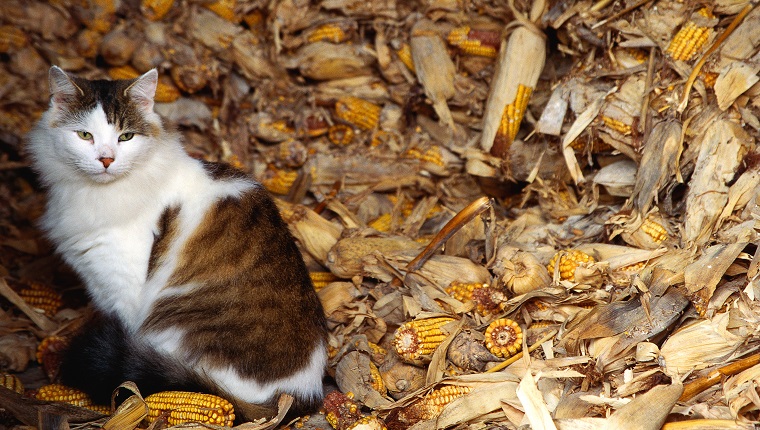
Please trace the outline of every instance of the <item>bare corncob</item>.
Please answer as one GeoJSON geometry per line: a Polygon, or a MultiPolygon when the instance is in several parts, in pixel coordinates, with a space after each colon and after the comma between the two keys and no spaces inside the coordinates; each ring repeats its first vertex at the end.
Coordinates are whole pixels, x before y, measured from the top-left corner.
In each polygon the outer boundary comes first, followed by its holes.
{"type": "Polygon", "coordinates": [[[340,99],[335,103],[335,111],[338,118],[362,129],[369,130],[376,128],[378,124],[382,107],[371,102],[352,96],[348,96],[340,99]]]}
{"type": "Polygon", "coordinates": [[[437,317],[408,322],[402,325],[396,330],[393,342],[394,348],[400,357],[404,360],[410,362],[414,362],[419,360],[424,356],[432,354],[435,350],[447,336],[443,331],[439,328],[455,319],[448,317],[437,317]]]}
{"type": "Polygon", "coordinates": [[[233,405],[228,401],[218,396],[209,394],[178,391],[165,391],[146,396],[145,401],[149,409],[147,420],[151,422],[156,420],[161,413],[169,412],[167,420],[169,425],[177,425],[191,422],[195,422],[232,427],[235,417],[233,405]]]}
{"type": "Polygon", "coordinates": [[[507,318],[502,318],[494,321],[488,326],[485,332],[485,345],[491,353],[499,357],[508,357],[513,355],[522,349],[522,343],[523,337],[522,330],[516,322],[507,318]]]}
{"type": "Polygon", "coordinates": [[[484,30],[474,30],[467,26],[463,26],[454,29],[447,35],[447,40],[450,44],[455,46],[462,52],[466,54],[471,55],[495,58],[500,42],[500,33],[496,31],[484,30]]]}
{"type": "Polygon", "coordinates": [[[0,28],[0,53],[7,53],[16,48],[20,48],[26,45],[27,41],[27,37],[21,29],[8,25],[2,25],[0,28]]]}
{"type": "Polygon", "coordinates": [[[0,373],[0,385],[13,391],[19,394],[24,394],[24,388],[23,384],[19,378],[15,375],[2,372],[4,373],[0,373]]]}
{"type": "Polygon", "coordinates": [[[455,400],[467,394],[472,391],[472,387],[449,385],[432,391],[423,398],[411,404],[400,411],[399,415],[410,422],[414,422],[434,419],[438,417],[446,406],[455,400]]]}
{"type": "Polygon", "coordinates": [[[591,256],[579,250],[571,249],[569,250],[561,251],[555,254],[550,261],[547,267],[550,276],[553,276],[555,269],[555,265],[559,264],[559,268],[560,280],[566,280],[575,281],[575,269],[582,263],[594,263],[595,259],[591,256]]]}
{"type": "Polygon", "coordinates": [[[27,303],[33,307],[42,310],[46,315],[51,316],[55,315],[62,303],[62,298],[60,294],[46,285],[35,282],[27,282],[27,287],[23,288],[19,293],[19,296],[27,303]]]}
{"type": "Polygon", "coordinates": [[[374,220],[368,223],[368,227],[369,227],[381,232],[389,232],[391,227],[392,219],[392,214],[388,213],[381,215],[374,220]]]}
{"type": "Polygon", "coordinates": [[[500,144],[507,149],[516,136],[519,130],[521,122],[525,114],[533,89],[519,83],[516,97],[514,101],[506,106],[502,115],[501,122],[496,134],[495,141],[504,140],[500,144]]]}
{"type": "Polygon", "coordinates": [[[310,272],[309,274],[315,289],[318,291],[323,288],[328,284],[339,280],[339,278],[330,272],[310,272]]]}
{"type": "Polygon", "coordinates": [[[632,126],[611,117],[606,116],[602,116],[601,118],[604,124],[609,128],[616,131],[621,134],[628,135],[632,133],[632,126]]]}
{"type": "Polygon", "coordinates": [[[435,165],[443,168],[445,164],[443,158],[441,147],[436,145],[432,145],[423,152],[418,148],[409,148],[404,155],[405,157],[417,159],[423,162],[431,163],[435,165]]]}
{"type": "Polygon", "coordinates": [[[664,226],[658,222],[653,219],[652,220],[652,216],[648,216],[644,221],[640,229],[649,236],[656,243],[661,243],[667,239],[668,239],[668,233],[664,226]]]}
{"type": "MultiPolygon", "coordinates": [[[[692,20],[682,26],[671,41],[666,51],[674,60],[690,61],[701,49],[706,43],[714,30],[709,27],[701,26],[692,20]]],[[[697,13],[706,18],[711,18],[713,17],[707,8],[703,8],[697,13]]]]}
{"type": "Polygon", "coordinates": [[[168,13],[172,6],[175,0],[142,0],[140,8],[142,12],[147,19],[151,21],[157,21],[162,19],[168,13]]]}
{"type": "Polygon", "coordinates": [[[84,392],[74,388],[59,384],[49,384],[38,389],[35,395],[36,399],[46,401],[62,402],[82,407],[87,407],[92,405],[93,403],[90,397],[84,392]]]}

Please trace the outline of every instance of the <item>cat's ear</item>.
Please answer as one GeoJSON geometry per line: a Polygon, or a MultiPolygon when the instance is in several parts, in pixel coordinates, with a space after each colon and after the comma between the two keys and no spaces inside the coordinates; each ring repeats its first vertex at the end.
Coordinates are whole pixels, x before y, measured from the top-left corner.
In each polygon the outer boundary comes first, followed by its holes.
{"type": "Polygon", "coordinates": [[[125,91],[125,96],[129,97],[145,110],[152,111],[154,103],[154,97],[156,92],[158,77],[158,73],[156,69],[152,69],[136,79],[125,91]]]}
{"type": "Polygon", "coordinates": [[[65,104],[71,101],[74,97],[79,96],[84,94],[82,90],[74,83],[73,79],[60,68],[56,66],[52,66],[49,71],[49,80],[51,99],[54,106],[65,104]]]}

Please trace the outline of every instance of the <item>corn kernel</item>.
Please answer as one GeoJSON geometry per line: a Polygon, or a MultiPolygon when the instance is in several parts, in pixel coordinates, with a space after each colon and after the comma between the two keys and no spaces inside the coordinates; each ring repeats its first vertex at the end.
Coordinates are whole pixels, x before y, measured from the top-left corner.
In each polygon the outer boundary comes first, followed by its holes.
{"type": "Polygon", "coordinates": [[[579,250],[570,249],[572,250],[561,251],[555,254],[550,261],[547,267],[550,275],[553,276],[555,269],[555,265],[559,264],[559,269],[560,279],[574,281],[575,279],[575,270],[581,263],[594,263],[595,259],[591,256],[579,250]]]}
{"type": "Polygon", "coordinates": [[[196,422],[231,427],[235,418],[233,405],[228,401],[220,397],[210,394],[176,391],[165,391],[146,396],[145,401],[149,409],[147,420],[153,423],[163,412],[169,412],[168,424],[173,426],[191,422],[196,422]]]}
{"type": "Polygon", "coordinates": [[[522,330],[516,322],[510,319],[504,318],[493,321],[487,328],[485,334],[485,345],[491,353],[499,357],[509,357],[515,354],[521,350],[523,337],[522,330]]]}
{"type": "Polygon", "coordinates": [[[368,101],[352,96],[348,96],[340,99],[335,103],[335,108],[336,116],[340,119],[365,130],[372,130],[378,126],[382,107],[368,101]]]}
{"type": "Polygon", "coordinates": [[[425,356],[432,354],[438,346],[448,336],[439,328],[455,319],[447,317],[437,317],[408,322],[400,326],[395,332],[393,342],[395,350],[402,359],[409,362],[414,362],[419,360],[425,356]]]}

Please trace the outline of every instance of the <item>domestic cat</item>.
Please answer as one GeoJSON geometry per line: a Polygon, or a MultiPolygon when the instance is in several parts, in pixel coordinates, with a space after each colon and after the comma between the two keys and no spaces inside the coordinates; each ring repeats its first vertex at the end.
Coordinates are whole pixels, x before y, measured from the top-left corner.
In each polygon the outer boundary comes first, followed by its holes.
{"type": "Polygon", "coordinates": [[[96,401],[109,403],[112,390],[127,379],[136,382],[143,395],[170,389],[212,392],[251,404],[271,404],[281,392],[293,395],[302,407],[320,401],[323,394],[322,378],[326,365],[326,320],[302,257],[271,197],[261,185],[232,167],[192,159],[183,149],[179,134],[167,128],[153,109],[158,76],[154,69],[133,80],[89,80],[70,75],[54,65],[49,72],[51,104],[29,136],[28,151],[48,193],[47,207],[40,224],[58,252],[82,279],[97,315],[72,341],[60,370],[63,383],[86,390],[96,401]]]}

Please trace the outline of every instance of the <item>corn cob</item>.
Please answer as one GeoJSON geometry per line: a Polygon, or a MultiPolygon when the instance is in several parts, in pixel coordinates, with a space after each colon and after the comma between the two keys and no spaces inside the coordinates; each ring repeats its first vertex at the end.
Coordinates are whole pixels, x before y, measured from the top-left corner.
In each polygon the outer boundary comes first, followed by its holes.
{"type": "Polygon", "coordinates": [[[640,229],[650,237],[654,242],[659,244],[668,239],[668,233],[664,226],[658,222],[653,219],[650,214],[644,221],[640,229]]]}
{"type": "Polygon", "coordinates": [[[36,399],[46,401],[62,402],[77,406],[84,407],[91,406],[93,403],[89,396],[85,393],[77,389],[59,384],[51,384],[39,388],[35,395],[36,399]]]}
{"type": "Polygon", "coordinates": [[[404,361],[411,362],[415,362],[420,360],[425,356],[432,354],[435,350],[446,337],[447,335],[439,328],[455,319],[447,317],[437,317],[408,322],[400,326],[395,332],[393,342],[394,348],[398,354],[404,361]]]}
{"type": "Polygon", "coordinates": [[[15,375],[2,372],[4,373],[0,373],[0,385],[13,391],[19,394],[24,394],[24,387],[22,383],[19,378],[15,375]]]}
{"type": "Polygon", "coordinates": [[[543,329],[546,328],[556,326],[558,323],[554,321],[534,321],[528,328],[531,330],[543,329]]]}
{"type": "Polygon", "coordinates": [[[59,293],[47,286],[36,282],[26,282],[28,286],[24,288],[19,292],[19,296],[32,307],[42,310],[48,316],[54,316],[62,304],[62,298],[59,293]]]}
{"type": "Polygon", "coordinates": [[[371,386],[373,389],[383,395],[385,395],[387,391],[383,380],[378,368],[374,363],[370,361],[369,366],[370,368],[371,386]]]}
{"type": "Polygon", "coordinates": [[[306,40],[310,43],[322,41],[336,43],[342,43],[349,39],[348,33],[339,24],[329,23],[318,26],[307,33],[306,40]]]}
{"type": "Polygon", "coordinates": [[[387,350],[379,345],[372,342],[367,342],[370,349],[370,357],[373,363],[379,365],[383,363],[387,354],[387,350]]]}
{"type": "Polygon", "coordinates": [[[646,266],[646,261],[642,261],[637,263],[624,266],[617,270],[619,270],[625,272],[634,273],[638,272],[646,266]]]}
{"type": "Polygon", "coordinates": [[[36,353],[36,358],[43,368],[48,377],[52,380],[56,378],[61,361],[61,356],[63,352],[68,346],[68,341],[65,337],[59,336],[48,336],[43,339],[38,346],[36,353]]]}
{"type": "Polygon", "coordinates": [[[325,419],[334,429],[347,428],[354,423],[361,419],[361,415],[359,406],[356,402],[352,400],[353,396],[351,393],[344,394],[337,390],[327,394],[324,399],[325,419]]]}
{"type": "Polygon", "coordinates": [[[218,0],[217,2],[204,4],[205,8],[213,12],[217,15],[226,20],[233,23],[238,23],[242,20],[235,12],[236,0],[218,0]]]}
{"type": "Polygon", "coordinates": [[[315,289],[318,291],[323,288],[328,284],[339,280],[339,278],[330,272],[310,272],[309,274],[315,289]]]}
{"type": "MultiPolygon", "coordinates": [[[[169,103],[177,100],[181,95],[179,89],[173,84],[172,80],[167,77],[162,76],[158,82],[154,99],[157,103],[169,103]]],[[[139,71],[128,65],[114,67],[108,70],[108,74],[111,79],[119,80],[128,79],[133,79],[141,75],[139,71]]]]}
{"type": "Polygon", "coordinates": [[[416,73],[416,69],[413,60],[410,45],[404,42],[396,52],[399,59],[412,73],[416,73]]]}
{"type": "Polygon", "coordinates": [[[306,118],[304,122],[304,129],[303,133],[310,137],[318,137],[328,133],[330,127],[328,122],[320,116],[312,115],[306,118]]]}
{"type": "Polygon", "coordinates": [[[613,118],[606,116],[602,116],[602,122],[609,128],[614,130],[623,135],[628,135],[632,133],[632,126],[613,118]]]}
{"type": "Polygon", "coordinates": [[[442,153],[440,146],[433,145],[427,149],[423,152],[416,148],[411,148],[404,153],[404,157],[417,159],[423,162],[431,163],[440,167],[444,167],[444,163],[442,153]]]}
{"type": "Polygon", "coordinates": [[[446,406],[455,400],[469,393],[473,389],[470,387],[449,385],[432,391],[423,398],[400,410],[399,414],[399,418],[405,422],[410,424],[425,420],[430,420],[438,417],[446,406]]]}
{"type": "Polygon", "coordinates": [[[93,13],[83,15],[88,17],[84,20],[85,27],[103,34],[108,33],[111,29],[115,20],[116,0],[91,0],[86,2],[93,13]]]}
{"type": "Polygon", "coordinates": [[[523,337],[522,330],[516,322],[510,319],[502,318],[494,321],[488,326],[485,332],[485,345],[491,353],[499,357],[508,357],[513,355],[522,349],[522,343],[523,337]]]}
{"type": "Polygon", "coordinates": [[[492,287],[487,284],[483,284],[483,286],[479,288],[475,288],[472,293],[472,301],[475,305],[475,309],[480,315],[485,316],[496,314],[501,310],[502,304],[506,302],[507,298],[504,293],[492,287]]]}
{"type": "Polygon", "coordinates": [[[378,126],[382,107],[371,102],[352,96],[347,96],[339,99],[335,104],[335,111],[338,118],[348,123],[365,130],[372,130],[378,126]]]}
{"type": "Polygon", "coordinates": [[[175,391],[165,391],[146,396],[145,401],[149,409],[147,420],[152,423],[164,412],[170,413],[167,419],[168,425],[177,425],[192,422],[196,422],[231,427],[235,418],[233,405],[228,401],[220,397],[210,394],[175,391]]]}
{"type": "Polygon", "coordinates": [[[26,45],[27,41],[27,37],[21,29],[8,25],[2,25],[0,28],[0,53],[7,53],[16,48],[20,48],[26,45]]]}
{"type": "MultiPolygon", "coordinates": [[[[691,60],[707,42],[713,31],[713,28],[700,26],[692,20],[688,22],[679,30],[671,41],[666,51],[671,57],[676,60],[687,61],[691,60]]],[[[714,18],[712,14],[707,8],[703,8],[697,13],[706,18],[714,18]]]]}
{"type": "Polygon", "coordinates": [[[263,24],[264,18],[262,12],[257,9],[243,16],[243,22],[252,30],[257,27],[263,24]]]}
{"type": "Polygon", "coordinates": [[[148,20],[153,21],[157,21],[162,19],[168,13],[172,6],[175,0],[142,0],[140,8],[142,13],[148,20]]]}
{"type": "Polygon", "coordinates": [[[481,56],[495,59],[500,42],[500,33],[496,31],[482,30],[474,30],[467,26],[463,26],[454,29],[447,35],[447,40],[450,44],[455,46],[462,52],[469,55],[481,56]]]}
{"type": "Polygon", "coordinates": [[[347,125],[343,124],[335,124],[329,128],[328,133],[328,138],[333,144],[343,146],[349,145],[353,140],[354,136],[354,132],[352,128],[347,125]]]}
{"type": "Polygon", "coordinates": [[[494,147],[498,144],[506,150],[510,146],[518,132],[533,90],[532,88],[519,84],[516,97],[514,101],[505,107],[501,119],[500,125],[496,132],[494,147]]]}
{"type": "Polygon", "coordinates": [[[595,259],[591,256],[579,250],[569,249],[571,250],[561,251],[555,254],[550,261],[547,267],[550,276],[554,276],[555,265],[559,264],[559,269],[560,279],[574,281],[575,279],[575,269],[582,263],[594,263],[595,259]]]}
{"type": "Polygon", "coordinates": [[[713,88],[716,82],[719,75],[718,73],[710,72],[703,70],[701,73],[705,87],[709,88],[713,88]]]}
{"type": "Polygon", "coordinates": [[[369,227],[381,232],[389,232],[391,227],[392,219],[392,214],[386,213],[377,218],[369,223],[368,222],[368,227],[369,227]]]}
{"type": "Polygon", "coordinates": [[[264,176],[261,180],[262,185],[268,190],[274,194],[287,195],[295,181],[298,175],[298,172],[294,170],[284,169],[279,169],[271,165],[270,165],[264,174],[264,176]]]}

